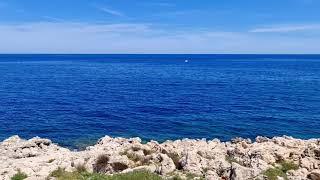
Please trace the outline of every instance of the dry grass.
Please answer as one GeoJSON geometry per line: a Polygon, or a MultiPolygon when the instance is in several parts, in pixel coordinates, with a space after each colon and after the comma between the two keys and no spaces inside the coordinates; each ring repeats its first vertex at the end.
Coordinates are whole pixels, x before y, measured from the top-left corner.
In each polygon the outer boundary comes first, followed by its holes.
{"type": "Polygon", "coordinates": [[[109,160],[110,160],[109,156],[105,155],[102,155],[98,156],[98,157],[94,165],[93,164],[93,168],[94,172],[99,173],[105,173],[106,169],[108,165],[109,160]]]}

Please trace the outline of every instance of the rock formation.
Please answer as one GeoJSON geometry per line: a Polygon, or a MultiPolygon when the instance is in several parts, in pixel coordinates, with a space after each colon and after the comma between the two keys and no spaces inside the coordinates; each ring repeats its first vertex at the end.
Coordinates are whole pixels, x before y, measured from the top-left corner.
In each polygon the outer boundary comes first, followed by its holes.
{"type": "Polygon", "coordinates": [[[121,138],[112,138],[108,136],[100,139],[96,145],[88,147],[83,151],[72,151],[54,144],[49,140],[36,137],[29,140],[23,140],[17,136],[13,136],[0,143],[0,180],[7,180],[19,171],[26,173],[29,179],[44,179],[53,171],[59,167],[64,168],[68,171],[73,171],[80,166],[84,166],[88,171],[92,171],[109,174],[116,173],[123,173],[138,170],[147,170],[158,174],[168,179],[174,175],[178,175],[184,177],[191,174],[195,177],[201,177],[214,180],[218,179],[231,180],[258,179],[268,179],[268,173],[275,169],[284,173],[282,179],[303,180],[309,179],[316,180],[320,180],[320,139],[301,140],[286,136],[273,138],[257,137],[254,143],[247,139],[238,138],[229,142],[221,142],[216,139],[207,141],[205,140],[198,140],[186,139],[159,143],[154,140],[142,145],[140,138],[133,138],[129,139],[121,138]]]}

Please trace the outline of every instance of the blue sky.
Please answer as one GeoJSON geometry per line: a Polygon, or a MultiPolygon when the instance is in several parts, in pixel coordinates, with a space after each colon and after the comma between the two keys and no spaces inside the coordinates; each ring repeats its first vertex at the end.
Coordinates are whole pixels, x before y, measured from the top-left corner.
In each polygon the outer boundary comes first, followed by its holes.
{"type": "Polygon", "coordinates": [[[0,0],[0,53],[320,53],[320,0],[315,0],[184,0],[76,0],[0,0]]]}

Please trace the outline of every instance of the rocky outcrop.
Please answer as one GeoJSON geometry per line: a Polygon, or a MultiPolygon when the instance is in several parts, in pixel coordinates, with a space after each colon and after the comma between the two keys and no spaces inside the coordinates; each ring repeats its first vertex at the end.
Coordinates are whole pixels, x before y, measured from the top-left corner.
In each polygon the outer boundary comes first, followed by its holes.
{"type": "Polygon", "coordinates": [[[241,180],[246,179],[268,179],[267,171],[271,169],[276,169],[284,174],[286,178],[294,180],[299,179],[304,180],[309,179],[316,180],[320,179],[320,139],[301,140],[286,136],[273,138],[257,137],[254,143],[247,139],[238,138],[228,142],[221,142],[216,139],[210,141],[186,139],[159,143],[154,140],[142,145],[140,138],[133,138],[129,139],[121,138],[112,138],[108,136],[100,139],[96,145],[88,147],[83,151],[72,151],[54,144],[49,140],[36,137],[29,140],[24,140],[15,135],[0,143],[0,180],[7,180],[19,171],[26,173],[30,179],[44,179],[53,171],[60,167],[72,172],[79,167],[84,167],[89,171],[109,174],[118,173],[123,173],[138,170],[147,170],[161,175],[165,178],[169,178],[176,175],[183,177],[201,177],[207,179],[241,180]],[[291,162],[284,165],[280,162],[291,162]]]}

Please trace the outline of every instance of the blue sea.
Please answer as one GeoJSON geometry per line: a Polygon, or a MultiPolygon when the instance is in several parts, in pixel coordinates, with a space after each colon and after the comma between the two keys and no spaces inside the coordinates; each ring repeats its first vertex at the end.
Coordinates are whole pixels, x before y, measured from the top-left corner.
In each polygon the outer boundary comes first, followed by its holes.
{"type": "Polygon", "coordinates": [[[298,138],[320,138],[320,55],[0,55],[0,141],[16,134],[24,138],[30,138],[36,136],[48,138],[61,145],[72,148],[79,148],[93,143],[99,138],[105,135],[127,137],[140,137],[146,141],[151,139],[162,141],[169,139],[192,138],[218,138],[225,141],[235,137],[254,138],[258,136],[273,136],[288,135],[298,138]]]}

